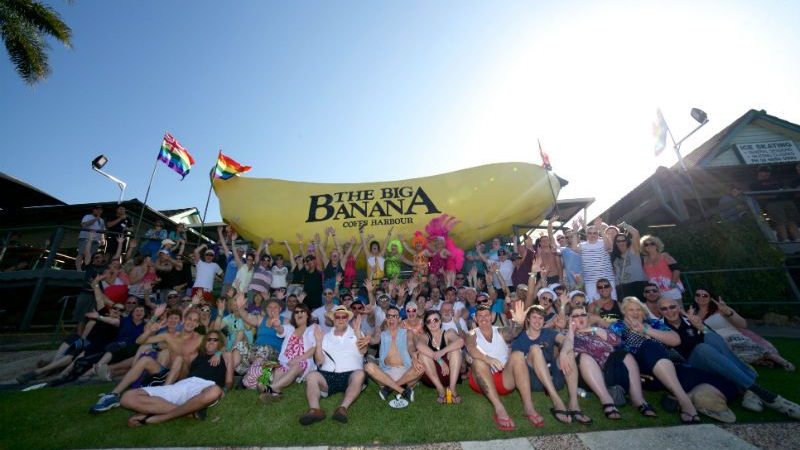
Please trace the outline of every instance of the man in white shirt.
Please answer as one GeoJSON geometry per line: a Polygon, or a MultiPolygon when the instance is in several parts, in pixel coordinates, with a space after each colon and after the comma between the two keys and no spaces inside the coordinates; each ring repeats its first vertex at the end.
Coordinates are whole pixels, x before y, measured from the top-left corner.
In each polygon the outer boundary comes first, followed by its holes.
{"type": "Polygon", "coordinates": [[[214,300],[212,293],[215,277],[222,277],[223,271],[221,268],[214,260],[215,255],[214,251],[209,249],[204,251],[202,259],[200,256],[201,251],[207,247],[204,243],[195,249],[194,253],[196,257],[196,276],[192,291],[193,297],[197,291],[200,291],[205,301],[212,304],[214,300]]]}
{"type": "Polygon", "coordinates": [[[441,327],[443,331],[451,330],[455,331],[460,337],[464,338],[468,329],[466,321],[461,317],[456,318],[456,314],[454,310],[454,305],[450,303],[445,302],[439,311],[442,317],[442,323],[441,327]]]}
{"type": "MultiPolygon", "coordinates": [[[[327,288],[323,292],[323,305],[313,310],[312,315],[316,322],[322,329],[324,333],[328,333],[332,329],[332,325],[328,323],[327,318],[328,313],[335,307],[334,300],[337,298],[334,296],[335,292],[331,289],[327,288]]],[[[346,296],[352,301],[352,296],[346,292],[341,295],[341,303],[344,303],[346,296]]]]}
{"type": "Polygon", "coordinates": [[[306,393],[309,404],[309,410],[299,418],[300,425],[308,425],[322,420],[327,416],[320,407],[319,400],[322,395],[326,397],[344,391],[344,396],[340,405],[335,411],[332,418],[340,423],[348,423],[347,409],[358,397],[364,385],[363,357],[369,343],[369,337],[361,335],[360,328],[361,316],[357,316],[352,329],[348,324],[354,314],[341,304],[327,314],[334,324],[330,333],[324,334],[322,328],[316,326],[314,331],[316,343],[314,358],[319,370],[310,372],[306,378],[306,393]]]}
{"type": "Polygon", "coordinates": [[[103,209],[101,205],[95,205],[92,209],[92,213],[84,216],[81,221],[81,230],[78,236],[76,264],[77,270],[81,270],[84,263],[90,262],[91,256],[95,254],[99,246],[103,239],[103,232],[106,228],[104,219],[101,216],[103,209]]]}

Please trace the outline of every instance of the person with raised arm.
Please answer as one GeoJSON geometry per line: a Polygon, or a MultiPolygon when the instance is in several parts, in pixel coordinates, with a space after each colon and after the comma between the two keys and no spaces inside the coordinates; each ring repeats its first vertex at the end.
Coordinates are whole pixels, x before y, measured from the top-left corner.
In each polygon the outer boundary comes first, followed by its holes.
{"type": "MultiPolygon", "coordinates": [[[[581,218],[578,222],[586,229],[586,241],[579,242],[577,228],[573,229],[571,249],[581,254],[582,278],[585,283],[585,290],[589,303],[593,302],[599,297],[595,287],[599,279],[603,278],[609,281],[611,285],[615,285],[614,273],[609,254],[611,247],[605,242],[607,225],[598,216],[593,225],[587,227],[581,218]],[[602,234],[603,240],[599,239],[602,234]]],[[[612,297],[616,299],[616,292],[612,289],[612,297]]]]}
{"type": "Polygon", "coordinates": [[[327,314],[334,324],[333,329],[327,333],[317,326],[314,327],[315,348],[314,359],[318,369],[309,373],[306,378],[306,392],[309,408],[299,419],[300,425],[309,425],[322,420],[326,417],[325,411],[320,408],[320,399],[323,395],[327,397],[340,392],[344,393],[343,399],[334,412],[332,418],[341,423],[348,423],[348,408],[360,395],[366,376],[363,369],[363,358],[369,344],[370,337],[361,335],[360,328],[361,316],[357,317],[353,329],[348,324],[354,314],[345,307],[340,305],[327,314]]]}
{"type": "Polygon", "coordinates": [[[500,398],[517,389],[521,397],[526,418],[531,425],[538,428],[544,426],[544,418],[534,409],[530,388],[530,377],[524,355],[520,352],[510,352],[507,343],[513,341],[522,330],[525,314],[522,302],[516,301],[512,308],[512,325],[507,328],[492,327],[490,306],[482,305],[478,306],[475,316],[477,327],[467,335],[466,346],[472,361],[472,367],[468,376],[470,386],[473,391],[484,395],[494,408],[493,420],[500,431],[513,431],[516,427],[500,398]]]}

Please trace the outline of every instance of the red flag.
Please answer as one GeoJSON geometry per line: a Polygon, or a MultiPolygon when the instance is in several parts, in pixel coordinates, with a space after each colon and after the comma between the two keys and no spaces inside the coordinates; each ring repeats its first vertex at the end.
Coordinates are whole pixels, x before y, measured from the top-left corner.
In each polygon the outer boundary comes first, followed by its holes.
{"type": "Polygon", "coordinates": [[[542,162],[542,167],[548,171],[552,170],[552,167],[550,163],[549,156],[543,149],[541,145],[541,142],[537,140],[539,147],[539,151],[542,162]]]}

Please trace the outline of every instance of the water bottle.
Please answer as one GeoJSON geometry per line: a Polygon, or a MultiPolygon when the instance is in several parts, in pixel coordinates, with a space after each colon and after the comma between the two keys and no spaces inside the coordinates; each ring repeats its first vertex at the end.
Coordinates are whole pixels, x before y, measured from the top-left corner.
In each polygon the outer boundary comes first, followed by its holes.
{"type": "Polygon", "coordinates": [[[582,388],[578,387],[577,390],[577,395],[582,398],[585,399],[591,398],[591,394],[586,390],[582,388]]]}

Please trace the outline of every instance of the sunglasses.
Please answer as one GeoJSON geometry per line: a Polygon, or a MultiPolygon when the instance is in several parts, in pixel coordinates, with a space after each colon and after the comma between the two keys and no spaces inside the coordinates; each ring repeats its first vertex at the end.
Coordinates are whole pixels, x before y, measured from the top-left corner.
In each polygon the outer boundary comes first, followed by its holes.
{"type": "Polygon", "coordinates": [[[116,307],[116,306],[111,309],[118,312],[122,312],[126,310],[125,309],[124,307],[116,307]]]}
{"type": "Polygon", "coordinates": [[[206,307],[202,308],[201,307],[201,311],[206,313],[210,313],[211,311],[211,309],[206,307]]]}
{"type": "Polygon", "coordinates": [[[574,314],[569,317],[573,318],[588,317],[588,314],[586,313],[580,313],[578,314],[574,314]]]}
{"type": "Polygon", "coordinates": [[[663,312],[664,311],[674,310],[677,309],[677,305],[671,305],[667,306],[658,308],[663,312]]]}
{"type": "Polygon", "coordinates": [[[212,342],[218,342],[219,340],[219,338],[208,338],[207,341],[212,342]]]}
{"type": "Polygon", "coordinates": [[[456,280],[462,280],[466,279],[462,276],[458,276],[457,278],[456,276],[456,280]]]}
{"type": "Polygon", "coordinates": [[[438,318],[431,318],[427,320],[426,323],[436,323],[440,322],[440,319],[438,318]]]}
{"type": "Polygon", "coordinates": [[[401,317],[397,314],[387,314],[386,317],[389,318],[398,318],[401,317]]]}
{"type": "Polygon", "coordinates": [[[696,292],[695,297],[708,298],[710,297],[710,295],[706,293],[697,293],[696,292]]]}
{"type": "Polygon", "coordinates": [[[657,293],[660,291],[657,289],[645,289],[644,292],[645,294],[652,293],[657,293]]]}
{"type": "Polygon", "coordinates": [[[596,285],[597,289],[608,289],[612,286],[609,284],[605,284],[601,285],[596,285]]]}
{"type": "Polygon", "coordinates": [[[476,307],[477,311],[490,311],[491,308],[490,305],[486,304],[481,304],[476,307]]]}
{"type": "Polygon", "coordinates": [[[131,305],[136,305],[139,303],[135,301],[129,301],[127,302],[126,303],[126,304],[131,305]]]}
{"type": "Polygon", "coordinates": [[[357,310],[363,310],[364,308],[364,306],[362,305],[355,305],[350,307],[352,308],[350,309],[357,310]]]}
{"type": "Polygon", "coordinates": [[[643,246],[647,247],[648,246],[653,246],[657,245],[653,242],[647,242],[643,243],[643,246]]]}
{"type": "Polygon", "coordinates": [[[408,309],[405,311],[410,312],[417,312],[417,309],[408,309]]]}
{"type": "Polygon", "coordinates": [[[348,319],[348,315],[334,315],[334,319],[337,320],[346,320],[348,319]]]}

